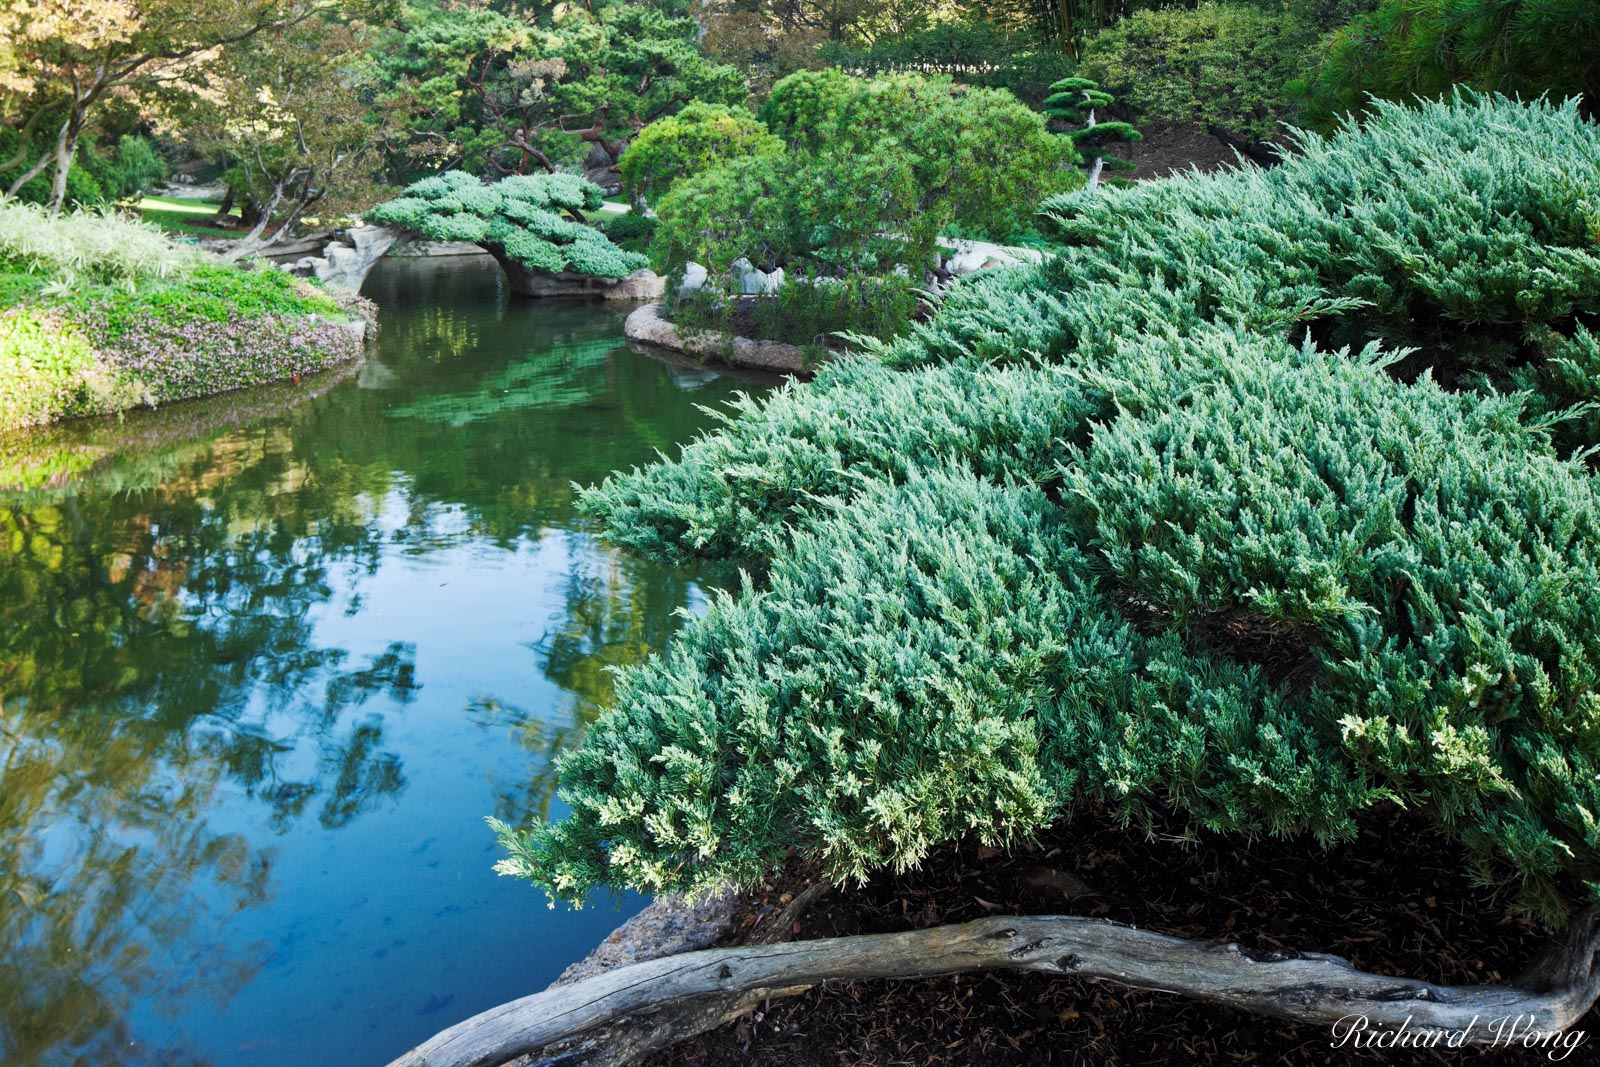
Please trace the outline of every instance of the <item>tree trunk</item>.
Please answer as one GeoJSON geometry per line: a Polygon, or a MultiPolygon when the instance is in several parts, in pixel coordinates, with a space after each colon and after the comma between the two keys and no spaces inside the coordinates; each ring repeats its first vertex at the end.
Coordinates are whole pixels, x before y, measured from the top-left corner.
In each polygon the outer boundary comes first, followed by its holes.
{"type": "Polygon", "coordinates": [[[55,171],[49,203],[49,210],[53,213],[59,213],[64,203],[68,176],[73,163],[84,120],[84,106],[75,101],[59,134],[54,152],[55,171]]]}
{"type": "Polygon", "coordinates": [[[1574,1025],[1600,996],[1600,908],[1581,914],[1567,931],[1514,985],[1457,987],[1359,972],[1343,959],[1326,954],[1247,950],[1239,945],[1186,941],[1102,920],[1056,916],[997,916],[963,924],[908,932],[690,952],[621,968],[496,1007],[439,1034],[396,1060],[390,1067],[489,1067],[630,1014],[696,998],[846,980],[937,976],[985,969],[1011,969],[1113,982],[1130,987],[1174,993],[1301,1023],[1334,1026],[1361,1017],[1369,1030],[1459,1034],[1467,1044],[1495,1041],[1495,1021],[1517,1019],[1520,1034],[1554,1035],[1574,1025]]]}
{"type": "MultiPolygon", "coordinates": [[[[1095,156],[1092,162],[1088,177],[1087,188],[1092,190],[1097,187],[1100,182],[1104,164],[1104,158],[1100,156],[1095,156]]],[[[1097,124],[1095,110],[1092,106],[1088,111],[1086,130],[1092,130],[1097,124]]]]}

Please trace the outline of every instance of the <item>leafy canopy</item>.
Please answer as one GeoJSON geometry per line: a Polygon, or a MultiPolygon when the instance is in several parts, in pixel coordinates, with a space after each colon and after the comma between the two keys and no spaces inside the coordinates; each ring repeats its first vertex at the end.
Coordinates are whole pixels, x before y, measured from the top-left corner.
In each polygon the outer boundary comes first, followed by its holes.
{"type": "Polygon", "coordinates": [[[699,46],[697,24],[677,4],[607,3],[586,6],[537,4],[517,11],[427,2],[416,4],[384,51],[382,69],[393,94],[404,99],[412,110],[410,159],[437,167],[461,165],[490,174],[522,173],[580,163],[591,146],[604,150],[615,162],[626,138],[691,102],[737,105],[746,94],[744,79],[736,68],[709,60],[699,46]]]}
{"type": "Polygon", "coordinates": [[[1368,95],[1397,100],[1436,95],[1456,84],[1530,97],[1546,93],[1557,99],[1581,96],[1581,107],[1592,115],[1600,98],[1600,9],[1590,0],[1385,0],[1375,9],[1331,34],[1323,62],[1309,86],[1312,118],[1329,123],[1336,116],[1365,109],[1368,95]]]}

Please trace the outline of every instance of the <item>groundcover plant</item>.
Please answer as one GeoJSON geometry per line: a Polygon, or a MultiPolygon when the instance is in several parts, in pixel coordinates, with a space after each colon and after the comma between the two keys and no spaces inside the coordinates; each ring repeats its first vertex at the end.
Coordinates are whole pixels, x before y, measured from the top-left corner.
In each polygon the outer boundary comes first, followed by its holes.
{"type": "Polygon", "coordinates": [[[598,886],[699,890],[758,879],[796,848],[842,880],[915,864],[935,846],[968,835],[1003,845],[1067,815],[1145,824],[1159,810],[1224,833],[1349,838],[1366,810],[1398,804],[1426,812],[1517,908],[1556,919],[1600,889],[1600,569],[1600,503],[1589,455],[1600,265],[1600,132],[1570,104],[1459,96],[1411,107],[1387,104],[1326,140],[1308,136],[1285,165],[1060,196],[1040,213],[1062,250],[1039,267],[989,272],[957,288],[932,320],[739,411],[676,457],[591,488],[583,501],[614,539],[659,559],[726,558],[746,568],[741,590],[718,598],[668,652],[620,676],[616,702],[560,766],[568,817],[525,830],[502,826],[503,868],[574,901],[598,886]]]}

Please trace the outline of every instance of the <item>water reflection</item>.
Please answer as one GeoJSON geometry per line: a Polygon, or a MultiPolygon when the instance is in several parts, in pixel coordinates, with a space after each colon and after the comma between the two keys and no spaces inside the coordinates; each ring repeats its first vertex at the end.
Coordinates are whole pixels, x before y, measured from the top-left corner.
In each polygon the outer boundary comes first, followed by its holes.
{"type": "Polygon", "coordinates": [[[27,485],[0,502],[0,1061],[7,1063],[378,1063],[448,1022],[546,982],[618,920],[614,912],[550,912],[522,886],[495,880],[485,813],[515,820],[554,804],[549,762],[611,698],[609,670],[660,649],[700,594],[689,576],[659,571],[604,546],[572,511],[573,484],[646,461],[709,421],[697,407],[750,388],[692,367],[667,367],[619,347],[620,313],[600,306],[551,307],[506,301],[492,267],[435,263],[384,265],[368,286],[385,310],[378,358],[269,415],[257,393],[101,425],[0,442],[0,480],[27,485]]]}

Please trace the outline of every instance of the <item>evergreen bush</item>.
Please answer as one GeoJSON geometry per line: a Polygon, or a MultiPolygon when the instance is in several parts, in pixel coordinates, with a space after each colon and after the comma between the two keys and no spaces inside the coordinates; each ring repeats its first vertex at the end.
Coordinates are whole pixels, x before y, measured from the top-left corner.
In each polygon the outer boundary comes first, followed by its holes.
{"type": "Polygon", "coordinates": [[[561,174],[511,176],[491,185],[463,172],[453,171],[422,179],[405,188],[401,196],[376,207],[367,216],[375,221],[396,225],[433,240],[474,242],[498,257],[551,273],[572,272],[617,279],[648,265],[646,256],[619,248],[602,233],[584,222],[584,211],[598,211],[605,195],[600,187],[577,176],[561,174]]]}
{"type": "Polygon", "coordinates": [[[761,876],[795,847],[841,879],[915,864],[937,844],[970,835],[1001,846],[1073,812],[1147,826],[1159,810],[1224,833],[1349,838],[1366,810],[1399,803],[1425,811],[1515,906],[1554,919],[1600,890],[1600,495],[1571,406],[1594,393],[1600,182],[1594,129],[1569,105],[1460,97],[1410,110],[1390,105],[1274,170],[1178,179],[1049,202],[1044,215],[1068,246],[1041,267],[991,272],[957,287],[931,322],[759,402],[749,399],[675,460],[616,477],[584,497],[613,538],[662,559],[734,558],[747,574],[660,657],[621,676],[617,701],[560,767],[569,817],[527,829],[499,828],[511,854],[500,866],[571,900],[598,886],[696,890],[761,876]]]}

